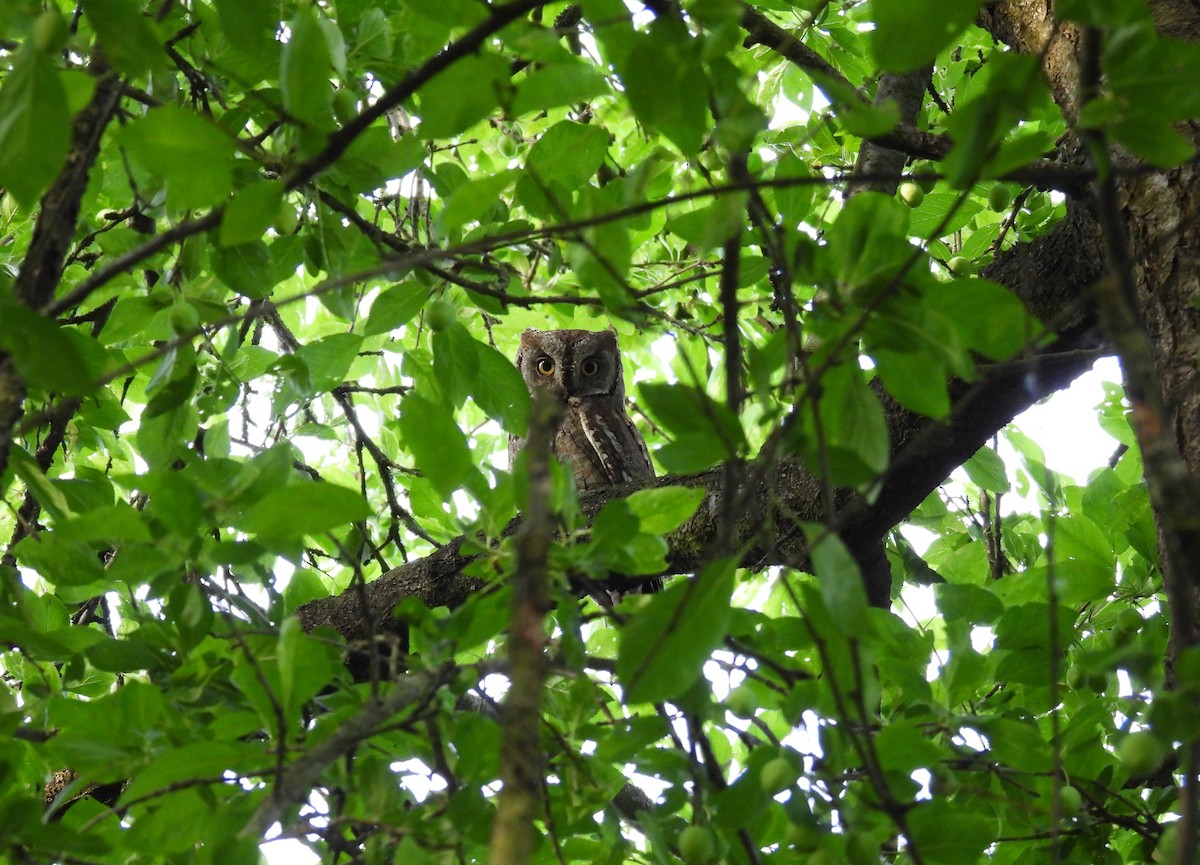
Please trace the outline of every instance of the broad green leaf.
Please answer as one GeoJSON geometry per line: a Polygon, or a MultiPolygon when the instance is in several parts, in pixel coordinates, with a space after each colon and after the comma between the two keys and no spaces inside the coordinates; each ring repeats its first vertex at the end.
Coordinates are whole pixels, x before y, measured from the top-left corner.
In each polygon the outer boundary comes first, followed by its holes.
{"type": "Polygon", "coordinates": [[[843,365],[828,369],[822,377],[818,391],[817,416],[821,422],[819,432],[814,418],[811,399],[803,399],[798,409],[800,419],[789,442],[802,454],[809,469],[819,476],[828,468],[831,482],[839,486],[861,487],[872,482],[886,466],[890,455],[890,443],[886,419],[878,398],[857,366],[843,365]]]}
{"type": "Polygon", "coordinates": [[[509,64],[503,57],[489,52],[465,57],[434,76],[419,92],[420,134],[427,139],[447,138],[462,132],[487,116],[499,106],[499,93],[507,87],[510,74],[509,64]]]}
{"type": "Polygon", "coordinates": [[[268,4],[248,3],[238,0],[214,0],[223,35],[238,49],[248,54],[271,51],[275,49],[274,37],[278,22],[274,9],[268,4]]]}
{"type": "Polygon", "coordinates": [[[881,351],[874,353],[878,372],[885,387],[900,403],[913,410],[933,418],[942,418],[950,411],[950,398],[947,390],[945,369],[936,363],[931,363],[927,353],[881,351]]]}
{"type": "Polygon", "coordinates": [[[810,530],[809,534],[814,540],[811,558],[820,589],[820,594],[835,625],[842,633],[863,635],[870,631],[867,615],[867,599],[860,569],[841,540],[835,535],[825,533],[825,529],[817,527],[810,530]]]}
{"type": "Polygon", "coordinates": [[[167,183],[168,200],[176,209],[188,209],[223,203],[232,188],[232,161],[236,149],[234,142],[214,125],[192,112],[170,104],[149,110],[145,117],[124,127],[120,132],[121,140],[135,160],[167,183]]]}
{"type": "Polygon", "coordinates": [[[956,279],[948,283],[939,283],[928,288],[924,298],[929,307],[936,310],[951,323],[965,345],[993,360],[1005,360],[1011,358],[1043,332],[1044,328],[1027,313],[1022,303],[1008,288],[984,279],[956,279]]]}
{"type": "Polygon", "coordinates": [[[603,75],[596,68],[573,58],[569,61],[535,68],[518,84],[512,107],[513,115],[518,116],[559,106],[584,102],[609,92],[609,86],[603,75]]]}
{"type": "Polygon", "coordinates": [[[794,154],[788,153],[779,158],[774,166],[773,179],[780,184],[771,187],[769,193],[783,225],[795,229],[809,217],[819,187],[816,178],[807,163],[794,154]]]}
{"type": "Polygon", "coordinates": [[[681,383],[671,384],[646,382],[638,386],[641,401],[667,431],[681,436],[699,433],[715,434],[718,444],[729,457],[735,456],[745,445],[744,435],[737,418],[732,415],[727,407],[715,401],[705,393],[696,388],[681,383]]]}
{"type": "Polygon", "coordinates": [[[481,219],[491,207],[495,205],[500,194],[509,188],[520,175],[515,171],[505,170],[491,176],[477,179],[455,189],[441,214],[442,225],[448,232],[456,229],[473,220],[481,219]]]}
{"type": "Polygon", "coordinates": [[[25,207],[31,208],[62,167],[70,144],[71,126],[66,93],[53,59],[35,51],[32,44],[28,42],[16,51],[11,70],[0,85],[0,185],[11,192],[25,207]]]}
{"type": "Polygon", "coordinates": [[[224,212],[219,233],[220,246],[232,246],[259,239],[277,219],[284,190],[279,181],[256,181],[237,191],[224,212]]]}
{"type": "Polygon", "coordinates": [[[472,340],[477,357],[479,374],[472,383],[470,390],[472,399],[486,414],[499,422],[506,432],[517,435],[524,435],[528,429],[530,402],[527,386],[512,361],[491,346],[478,340],[472,340]]]}
{"type": "Polygon", "coordinates": [[[1008,492],[1010,488],[1005,466],[1001,458],[996,451],[988,447],[983,447],[962,465],[969,478],[982,489],[995,493],[1001,493],[1008,492]]]}
{"type": "Polygon", "coordinates": [[[142,419],[137,428],[136,441],[141,455],[152,468],[164,467],[181,458],[194,438],[198,427],[198,417],[196,409],[191,404],[183,404],[174,409],[152,417],[142,419]]]}
{"type": "Polygon", "coordinates": [[[705,491],[701,488],[677,486],[666,486],[634,492],[624,500],[630,512],[638,519],[641,531],[659,535],[667,534],[681,525],[694,514],[699,503],[704,499],[705,491]]]}
{"type": "Polygon", "coordinates": [[[394,330],[407,323],[422,309],[429,297],[429,290],[424,286],[414,281],[405,281],[385,290],[373,301],[364,329],[364,334],[369,336],[394,330]]]}
{"type": "Polygon", "coordinates": [[[616,500],[606,504],[592,521],[590,541],[583,562],[585,570],[596,579],[602,579],[611,574],[627,576],[654,575],[666,568],[667,544],[657,535],[640,531],[639,519],[630,509],[626,501],[616,500]]]}
{"type": "Polygon", "coordinates": [[[456,490],[481,480],[472,460],[467,440],[457,425],[449,408],[439,403],[434,403],[414,392],[406,397],[401,405],[399,425],[404,445],[413,454],[415,466],[420,469],[439,494],[447,498],[456,490]]]}
{"type": "Polygon", "coordinates": [[[982,813],[965,811],[944,800],[918,803],[906,816],[914,845],[920,852],[922,860],[930,865],[965,865],[976,862],[999,833],[1000,826],[996,819],[982,813]]]}
{"type": "Polygon", "coordinates": [[[57,520],[66,520],[74,513],[61,487],[48,478],[33,458],[23,448],[13,444],[9,453],[9,458],[17,476],[24,484],[27,490],[47,512],[57,520]]]}
{"type": "Polygon", "coordinates": [[[14,364],[29,386],[71,395],[83,395],[93,392],[99,372],[91,362],[90,351],[86,354],[82,351],[95,343],[87,337],[62,326],[14,301],[0,298],[0,315],[5,323],[0,329],[0,347],[11,356],[14,364]]]}
{"type": "Polygon", "coordinates": [[[329,41],[318,17],[320,13],[315,6],[303,3],[288,24],[289,34],[281,49],[280,62],[280,86],[283,97],[283,106],[288,115],[316,131],[322,131],[332,126],[331,108],[333,93],[330,81],[332,59],[329,41]]]}
{"type": "Polygon", "coordinates": [[[872,12],[876,26],[871,35],[870,44],[873,55],[881,67],[887,72],[904,72],[915,69],[934,60],[935,56],[973,22],[984,0],[872,0],[872,12]]]}
{"type": "Polygon", "coordinates": [[[456,408],[461,407],[466,397],[487,384],[480,381],[480,353],[476,348],[476,342],[467,329],[457,322],[452,322],[450,326],[434,332],[431,342],[433,351],[435,373],[444,392],[456,408]]]}
{"type": "Polygon", "coordinates": [[[594,176],[604,160],[608,145],[609,134],[603,127],[578,123],[571,121],[562,121],[546,131],[531,148],[526,167],[535,180],[547,184],[556,183],[568,190],[586,183],[594,176]]]}
{"type": "Polygon", "coordinates": [[[136,76],[150,70],[159,70],[166,67],[167,61],[161,38],[151,20],[143,12],[142,6],[135,0],[84,0],[82,6],[84,14],[99,38],[106,54],[116,67],[126,74],[136,76]]]}
{"type": "Polygon", "coordinates": [[[700,46],[678,20],[657,16],[648,33],[636,34],[627,56],[617,61],[617,69],[631,107],[642,123],[666,136],[686,157],[698,153],[710,123],[708,112],[708,88],[700,58],[700,46]]]}
{"type": "Polygon", "coordinates": [[[57,532],[45,532],[25,537],[13,547],[13,554],[19,562],[32,570],[50,585],[67,587],[92,585],[105,579],[105,574],[97,557],[87,544],[70,540],[57,532]]]}
{"type": "Polygon", "coordinates": [[[327,483],[296,482],[273,491],[249,507],[236,523],[239,529],[273,540],[297,540],[307,535],[331,530],[370,516],[371,509],[358,491],[327,483]]]}
{"type": "Polygon", "coordinates": [[[326,392],[342,384],[361,347],[363,337],[350,333],[340,333],[331,335],[301,347],[297,353],[307,366],[314,394],[326,392]]]}
{"type": "Polygon", "coordinates": [[[948,622],[961,620],[974,624],[989,624],[997,619],[1004,611],[1003,605],[995,595],[985,588],[975,586],[946,583],[935,586],[935,594],[939,610],[948,622]]]}
{"type": "Polygon", "coordinates": [[[746,196],[743,192],[719,196],[712,203],[668,219],[667,229],[703,251],[722,245],[741,227],[745,219],[746,196]]]}
{"type": "Polygon", "coordinates": [[[630,702],[655,702],[675,698],[693,685],[700,677],[703,665],[711,653],[723,642],[732,613],[730,602],[735,570],[732,562],[721,560],[710,565],[694,577],[676,582],[664,591],[657,594],[622,628],[617,663],[617,675],[630,702]]]}

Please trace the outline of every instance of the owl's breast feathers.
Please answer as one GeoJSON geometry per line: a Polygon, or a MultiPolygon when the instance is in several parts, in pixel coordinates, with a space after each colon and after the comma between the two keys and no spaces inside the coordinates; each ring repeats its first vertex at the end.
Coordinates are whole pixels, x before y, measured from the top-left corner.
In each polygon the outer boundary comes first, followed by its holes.
{"type": "Polygon", "coordinates": [[[627,415],[610,411],[600,411],[585,398],[572,397],[567,400],[567,410],[560,423],[555,450],[569,461],[579,488],[586,489],[652,478],[655,476],[644,441],[627,415]]]}

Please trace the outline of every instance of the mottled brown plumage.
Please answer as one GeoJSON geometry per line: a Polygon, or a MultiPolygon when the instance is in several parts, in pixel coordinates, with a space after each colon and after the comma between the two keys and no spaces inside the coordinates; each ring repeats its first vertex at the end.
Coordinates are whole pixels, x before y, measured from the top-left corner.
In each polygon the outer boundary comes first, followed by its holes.
{"type": "MultiPolygon", "coordinates": [[[[531,394],[546,390],[564,405],[551,447],[556,457],[571,470],[580,491],[655,477],[644,440],[626,412],[621,354],[613,331],[562,330],[544,331],[529,329],[523,333],[515,362],[531,394]]],[[[622,592],[585,583],[583,588],[605,607],[619,600],[622,592]]],[[[661,578],[645,581],[632,592],[651,593],[662,588],[661,578]]],[[[512,465],[525,440],[510,435],[508,450],[512,465]]]]}
{"type": "MultiPolygon", "coordinates": [[[[577,330],[541,331],[529,329],[522,334],[516,364],[532,394],[541,389],[549,390],[565,407],[553,440],[553,451],[560,461],[570,467],[578,487],[583,490],[655,477],[644,440],[625,410],[625,394],[620,352],[614,332],[577,330]]],[[[510,461],[515,459],[524,439],[511,437],[509,443],[510,461]]]]}

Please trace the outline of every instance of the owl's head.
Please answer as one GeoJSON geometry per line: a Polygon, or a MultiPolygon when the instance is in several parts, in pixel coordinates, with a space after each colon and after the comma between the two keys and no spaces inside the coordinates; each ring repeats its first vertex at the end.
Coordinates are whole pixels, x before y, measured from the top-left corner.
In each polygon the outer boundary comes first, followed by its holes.
{"type": "Polygon", "coordinates": [[[619,350],[614,332],[567,329],[550,331],[528,329],[522,333],[515,363],[532,394],[535,389],[547,389],[558,399],[564,401],[572,397],[612,397],[624,403],[624,384],[619,350]]]}

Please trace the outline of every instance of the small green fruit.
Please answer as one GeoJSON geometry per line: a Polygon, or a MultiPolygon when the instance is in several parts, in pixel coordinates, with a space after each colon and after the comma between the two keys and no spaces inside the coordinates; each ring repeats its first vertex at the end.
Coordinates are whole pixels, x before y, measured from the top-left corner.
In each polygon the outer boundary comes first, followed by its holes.
{"type": "Polygon", "coordinates": [[[681,858],[689,865],[700,865],[711,860],[715,851],[715,845],[711,831],[705,827],[694,825],[690,825],[681,832],[678,839],[678,845],[681,858]]]}
{"type": "Polygon", "coordinates": [[[726,701],[729,710],[740,717],[747,718],[753,718],[760,705],[757,697],[749,687],[743,685],[730,693],[726,701]]]}
{"type": "Polygon", "coordinates": [[[1065,785],[1059,791],[1059,800],[1062,812],[1065,816],[1072,817],[1078,815],[1083,810],[1083,797],[1079,790],[1073,786],[1069,785],[1065,785]]]}
{"type": "Polygon", "coordinates": [[[962,256],[953,256],[947,263],[948,268],[953,275],[960,276],[970,275],[972,268],[970,260],[962,256]]]}
{"type": "Polygon", "coordinates": [[[32,43],[36,51],[40,53],[50,53],[57,52],[64,45],[68,35],[68,27],[65,20],[57,8],[51,8],[41,13],[34,23],[31,34],[32,43]]]}
{"type": "Polygon", "coordinates": [[[1101,672],[1096,672],[1089,675],[1088,680],[1088,687],[1098,694],[1102,694],[1107,690],[1108,684],[1108,678],[1106,674],[1101,672]]]}
{"type": "Polygon", "coordinates": [[[763,791],[769,795],[773,796],[791,787],[797,779],[797,773],[789,760],[783,757],[777,757],[764,764],[760,772],[760,781],[763,791]]]}
{"type": "Polygon", "coordinates": [[[455,324],[457,317],[457,309],[453,303],[445,300],[437,300],[432,303],[426,312],[426,322],[431,330],[438,332],[447,330],[455,324]]]}
{"type": "Polygon", "coordinates": [[[273,224],[276,230],[281,235],[286,236],[294,233],[299,223],[298,217],[294,206],[285,199],[280,202],[273,224]]]}
{"type": "Polygon", "coordinates": [[[1088,683],[1089,679],[1089,675],[1086,669],[1080,664],[1076,663],[1071,665],[1067,670],[1065,676],[1065,683],[1073,690],[1082,690],[1088,683]]]}
{"type": "Polygon", "coordinates": [[[918,183],[911,181],[906,181],[899,186],[899,194],[900,200],[910,208],[917,208],[922,202],[925,195],[924,191],[918,183]]]}
{"type": "Polygon", "coordinates": [[[1001,184],[998,184],[990,190],[988,198],[989,208],[993,211],[999,212],[1007,209],[1012,201],[1012,197],[1008,187],[1001,184]]]}
{"type": "Polygon", "coordinates": [[[1131,776],[1145,776],[1155,771],[1161,764],[1166,755],[1166,750],[1154,734],[1148,731],[1139,731],[1128,735],[1116,746],[1116,755],[1124,768],[1131,776]]]}

